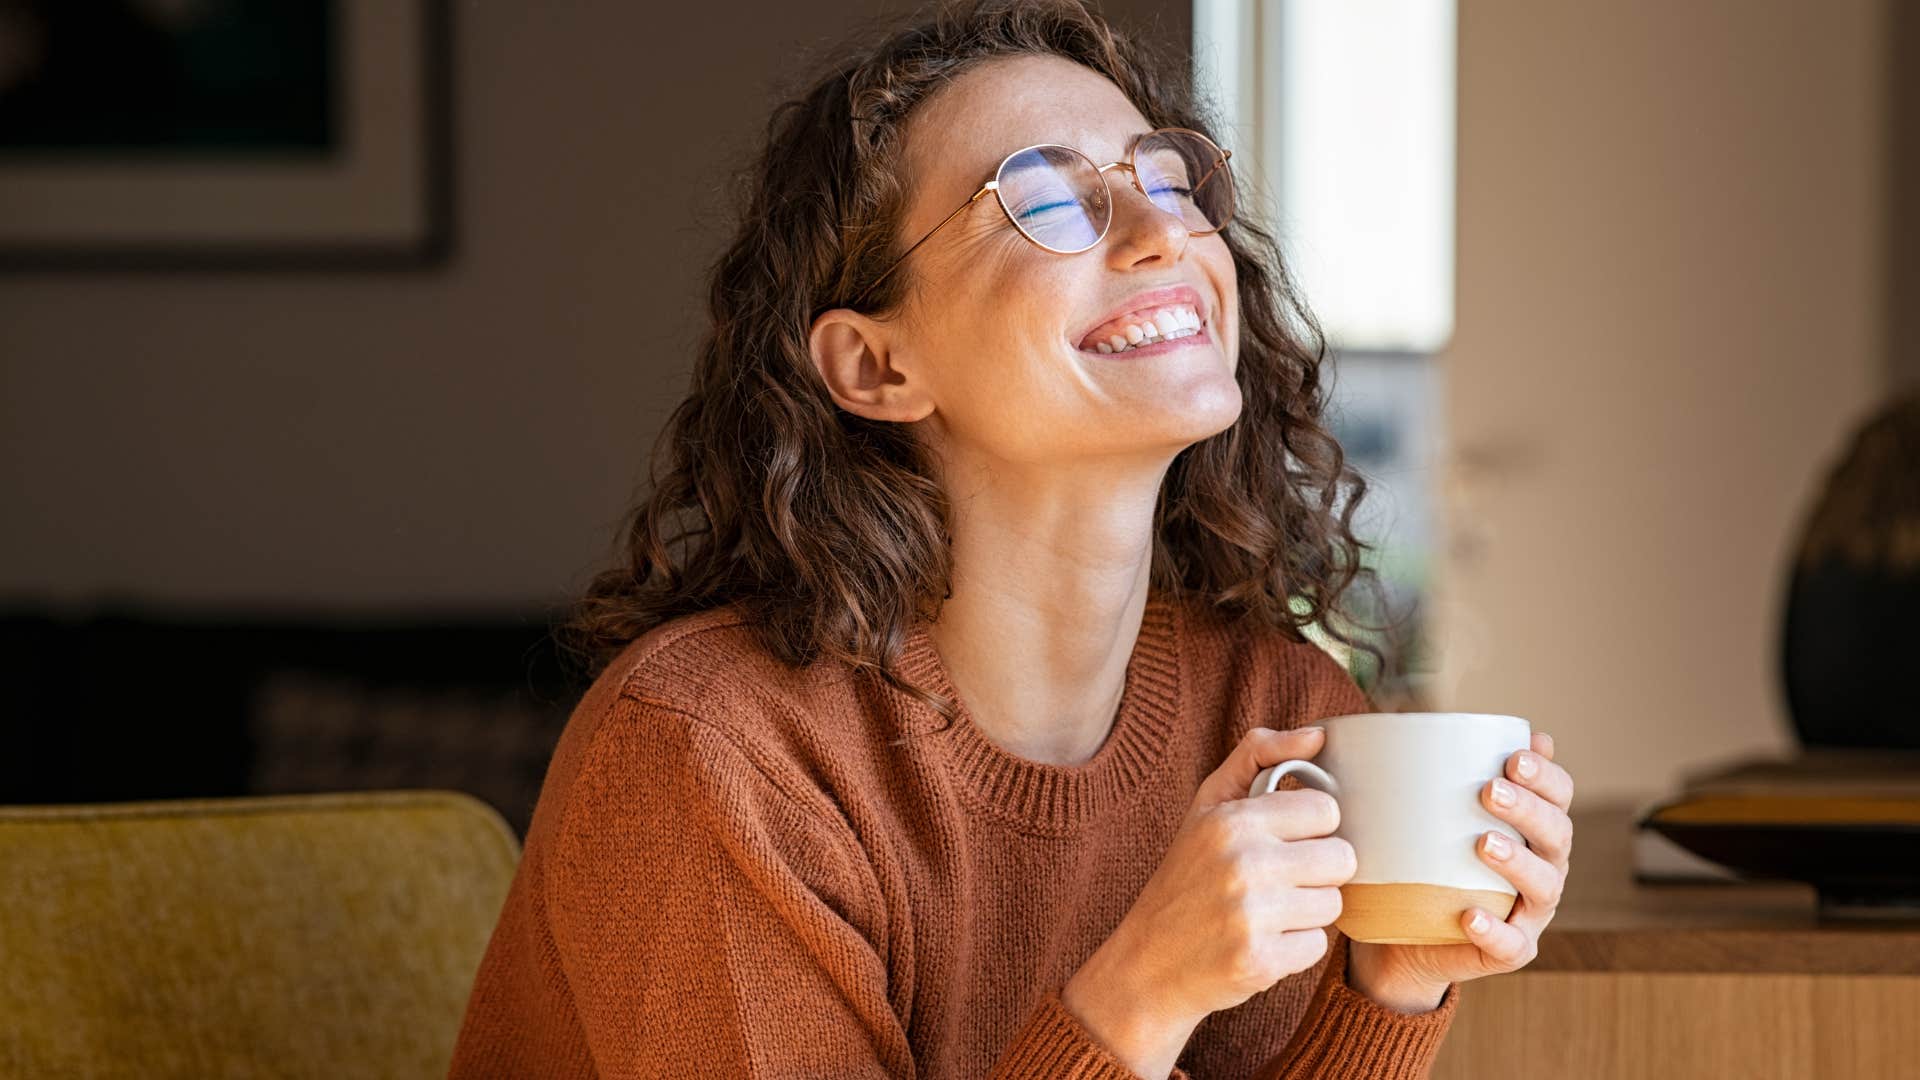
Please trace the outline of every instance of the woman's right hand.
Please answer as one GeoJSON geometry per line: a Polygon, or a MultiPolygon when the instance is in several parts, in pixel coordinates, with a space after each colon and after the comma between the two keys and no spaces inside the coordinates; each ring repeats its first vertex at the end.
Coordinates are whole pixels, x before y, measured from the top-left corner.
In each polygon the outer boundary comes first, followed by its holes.
{"type": "Polygon", "coordinates": [[[1329,947],[1326,929],[1342,911],[1339,889],[1357,870],[1354,850],[1346,840],[1330,835],[1340,822],[1337,800],[1318,790],[1279,790],[1250,799],[1245,795],[1260,770],[1288,759],[1313,757],[1325,742],[1323,730],[1258,728],[1249,732],[1215,771],[1204,780],[1162,861],[1117,927],[1063,988],[1062,1003],[1104,1044],[1145,1077],[1167,1076],[1192,1029],[1209,1013],[1236,1005],[1285,977],[1313,966],[1329,947]]]}

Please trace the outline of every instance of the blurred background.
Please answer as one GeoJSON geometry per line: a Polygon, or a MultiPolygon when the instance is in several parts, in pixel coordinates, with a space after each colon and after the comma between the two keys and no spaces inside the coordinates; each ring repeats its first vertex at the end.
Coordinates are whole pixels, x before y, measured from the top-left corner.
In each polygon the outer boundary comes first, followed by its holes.
{"type": "MultiPolygon", "coordinates": [[[[786,0],[704,11],[610,2],[549,5],[393,0],[0,0],[0,804],[395,787],[451,787],[480,795],[524,831],[552,745],[581,688],[557,663],[546,629],[602,560],[659,427],[684,390],[703,313],[703,273],[731,230],[730,173],[748,161],[774,101],[810,74],[815,53],[914,5],[786,0]]],[[[1910,422],[1863,457],[1863,428],[1920,384],[1920,10],[1904,0],[1633,0],[1572,6],[1493,0],[1110,0],[1101,10],[1187,59],[1334,344],[1338,435],[1375,485],[1361,517],[1398,612],[1407,672],[1354,671],[1387,704],[1521,714],[1552,734],[1587,798],[1645,798],[1699,764],[1810,740],[1885,746],[1918,742],[1897,626],[1911,642],[1920,529],[1885,493],[1920,476],[1910,422]],[[1849,454],[1871,468],[1833,513],[1886,543],[1837,544],[1839,576],[1802,568],[1816,516],[1849,454]]]]}

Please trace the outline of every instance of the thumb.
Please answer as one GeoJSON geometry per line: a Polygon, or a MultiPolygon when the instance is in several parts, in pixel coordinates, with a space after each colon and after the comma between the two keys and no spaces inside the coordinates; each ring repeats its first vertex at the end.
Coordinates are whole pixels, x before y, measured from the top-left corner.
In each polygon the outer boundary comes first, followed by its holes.
{"type": "Polygon", "coordinates": [[[1219,767],[1202,782],[1194,800],[1193,808],[1198,809],[1246,797],[1250,786],[1261,770],[1287,760],[1312,758],[1324,744],[1324,730],[1316,725],[1292,729],[1254,728],[1246,734],[1219,767]]]}

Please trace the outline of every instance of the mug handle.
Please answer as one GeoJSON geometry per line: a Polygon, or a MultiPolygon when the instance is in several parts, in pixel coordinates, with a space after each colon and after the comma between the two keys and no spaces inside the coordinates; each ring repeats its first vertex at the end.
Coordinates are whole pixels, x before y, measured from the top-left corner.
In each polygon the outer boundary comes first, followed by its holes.
{"type": "Polygon", "coordinates": [[[1304,785],[1320,790],[1335,797],[1339,797],[1338,785],[1332,776],[1318,766],[1305,759],[1292,759],[1264,769],[1256,777],[1249,791],[1249,798],[1274,791],[1281,777],[1291,774],[1297,774],[1304,785]]]}

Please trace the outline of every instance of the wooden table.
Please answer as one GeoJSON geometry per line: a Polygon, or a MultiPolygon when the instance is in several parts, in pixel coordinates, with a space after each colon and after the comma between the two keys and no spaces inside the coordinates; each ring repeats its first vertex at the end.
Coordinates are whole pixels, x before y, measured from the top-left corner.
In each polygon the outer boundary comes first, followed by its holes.
{"type": "Polygon", "coordinates": [[[1574,850],[1564,900],[1528,968],[1463,984],[1461,1006],[1431,1075],[1436,1080],[1491,1077],[1564,1078],[1846,1078],[1920,1078],[1920,920],[1864,923],[1819,920],[1812,886],[1787,883],[1636,884],[1630,871],[1631,806],[1581,807],[1576,801],[1574,850]]]}

